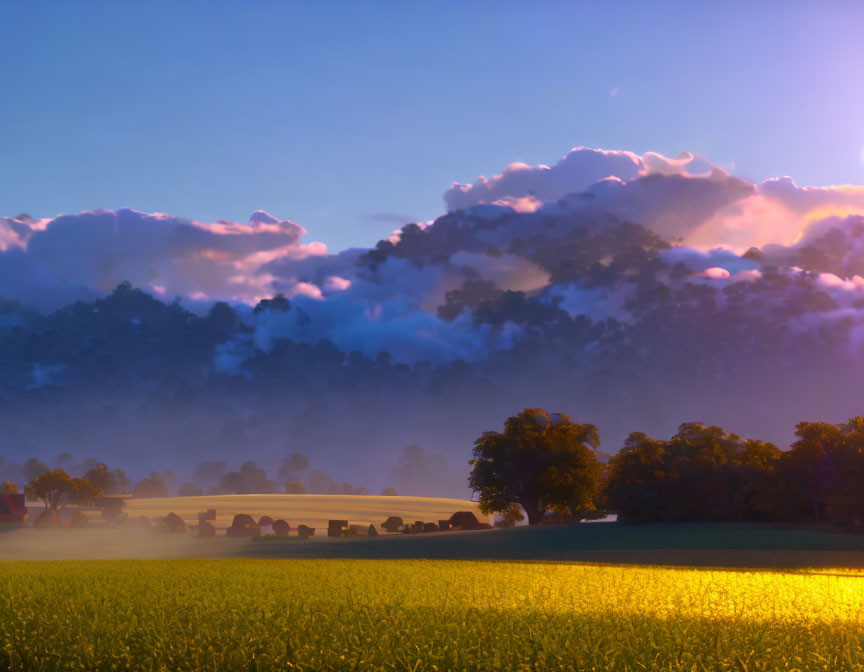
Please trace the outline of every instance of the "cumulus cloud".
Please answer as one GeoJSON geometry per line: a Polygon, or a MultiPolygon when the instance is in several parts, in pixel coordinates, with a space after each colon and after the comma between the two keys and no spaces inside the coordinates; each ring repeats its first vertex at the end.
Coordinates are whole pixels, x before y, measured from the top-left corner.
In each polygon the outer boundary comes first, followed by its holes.
{"type": "MultiPolygon", "coordinates": [[[[322,243],[304,242],[305,230],[298,224],[258,210],[245,224],[226,221],[203,223],[157,213],[97,211],[37,220],[26,215],[0,218],[0,283],[7,296],[44,308],[103,295],[125,280],[167,301],[177,297],[204,306],[217,299],[253,305],[280,292],[292,301],[292,310],[246,313],[254,336],[248,343],[228,343],[217,353],[221,369],[237,369],[249,347],[269,348],[279,337],[310,343],[326,338],[345,351],[357,349],[371,356],[386,349],[399,361],[475,359],[493,351],[506,350],[556,318],[555,310],[596,321],[629,319],[645,296],[646,276],[677,289],[683,281],[718,288],[764,279],[767,269],[780,268],[791,277],[815,272],[814,288],[833,298],[839,308],[854,310],[860,288],[855,279],[864,273],[864,186],[800,187],[787,177],[751,184],[688,152],[673,157],[576,147],[553,165],[510,164],[501,174],[454,186],[443,196],[450,212],[439,219],[403,227],[373,249],[353,249],[330,255],[322,243]],[[647,227],[663,244],[642,238],[603,237],[629,222],[647,227]],[[450,301],[450,308],[442,319],[438,310],[450,301]],[[752,246],[763,248],[758,253],[743,255],[752,246]]],[[[379,219],[401,221],[405,217],[385,215],[379,219]]]]}
{"type": "Polygon", "coordinates": [[[614,176],[626,180],[637,176],[644,166],[639,155],[626,151],[611,151],[579,147],[572,150],[552,166],[543,165],[531,166],[524,163],[512,163],[501,173],[490,179],[479,177],[474,183],[466,184],[455,183],[445,194],[444,199],[449,210],[463,209],[478,204],[489,204],[508,199],[521,199],[529,196],[540,201],[553,201],[571,193],[583,191],[596,182],[607,177],[614,176]]]}
{"type": "MultiPolygon", "coordinates": [[[[0,278],[14,271],[19,274],[20,298],[40,302],[45,292],[35,291],[53,286],[64,294],[71,288],[79,288],[81,293],[106,293],[124,280],[165,295],[248,301],[273,294],[274,277],[263,269],[269,264],[280,259],[298,260],[326,254],[326,247],[320,243],[303,244],[300,239],[306,232],[300,225],[259,211],[252,214],[247,225],[225,221],[206,224],[162,214],[147,214],[128,209],[116,211],[102,210],[58,217],[52,220],[28,221],[4,219],[0,224],[0,240],[5,241],[5,254],[0,255],[0,278]]],[[[305,291],[301,283],[296,283],[286,291],[305,291]]]]}

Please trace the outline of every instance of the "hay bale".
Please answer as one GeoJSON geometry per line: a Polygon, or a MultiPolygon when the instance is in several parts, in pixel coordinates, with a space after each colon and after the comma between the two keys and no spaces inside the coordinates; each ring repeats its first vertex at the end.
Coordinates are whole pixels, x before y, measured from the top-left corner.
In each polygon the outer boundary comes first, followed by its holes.
{"type": "Polygon", "coordinates": [[[302,539],[307,539],[312,537],[315,533],[315,529],[302,524],[298,526],[298,536],[302,539]]]}
{"type": "Polygon", "coordinates": [[[273,521],[272,526],[273,533],[278,536],[287,537],[291,529],[290,524],[284,520],[280,519],[273,521]]]}
{"type": "Polygon", "coordinates": [[[438,532],[439,530],[438,526],[432,522],[428,522],[423,525],[422,531],[423,533],[438,532]]]}
{"type": "Polygon", "coordinates": [[[367,536],[373,537],[374,536],[378,536],[378,533],[373,523],[368,526],[367,532],[367,536]]]}
{"type": "Polygon", "coordinates": [[[45,509],[35,520],[33,524],[34,528],[44,529],[57,528],[61,526],[58,512],[54,509],[45,509]]]}
{"type": "Polygon", "coordinates": [[[162,528],[165,532],[172,533],[186,533],[186,527],[184,522],[175,512],[170,512],[165,518],[162,524],[162,528]]]}
{"type": "Polygon", "coordinates": [[[404,524],[403,519],[397,516],[391,516],[380,526],[388,533],[397,533],[403,528],[404,524]]]}
{"type": "Polygon", "coordinates": [[[250,537],[259,536],[261,532],[260,528],[251,516],[247,514],[235,514],[231,527],[226,532],[226,537],[250,537]]]}
{"type": "Polygon", "coordinates": [[[475,514],[469,511],[462,511],[454,513],[451,517],[449,521],[451,529],[458,530],[471,530],[480,529],[480,523],[475,514]]]}
{"type": "Polygon", "coordinates": [[[214,538],[216,535],[216,529],[214,525],[208,521],[205,520],[200,522],[197,535],[199,539],[205,539],[214,538]]]}
{"type": "Polygon", "coordinates": [[[328,537],[342,537],[344,534],[344,532],[348,526],[348,520],[328,520],[328,537]]]}

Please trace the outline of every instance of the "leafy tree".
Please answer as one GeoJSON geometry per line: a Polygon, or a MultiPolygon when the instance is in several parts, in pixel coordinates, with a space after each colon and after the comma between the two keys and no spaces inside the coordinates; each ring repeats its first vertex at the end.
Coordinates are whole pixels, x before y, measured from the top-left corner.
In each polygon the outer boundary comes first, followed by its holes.
{"type": "Polygon", "coordinates": [[[300,481],[295,479],[287,481],[284,485],[284,494],[306,494],[306,485],[300,481]]]}
{"type": "Polygon", "coordinates": [[[18,487],[17,483],[10,481],[4,481],[0,486],[0,494],[18,494],[18,487]]]}
{"type": "Polygon", "coordinates": [[[154,472],[147,477],[139,481],[134,487],[131,495],[135,498],[160,498],[169,496],[167,488],[160,475],[154,472]]]}
{"type": "Polygon", "coordinates": [[[541,409],[529,408],[506,420],[503,433],[488,431],[475,441],[468,485],[479,495],[480,508],[483,513],[504,512],[513,504],[519,504],[525,512],[531,525],[540,523],[547,510],[569,510],[592,507],[601,487],[603,468],[595,449],[600,443],[598,431],[594,425],[575,423],[568,415],[550,414],[541,409]]]}
{"type": "Polygon", "coordinates": [[[393,488],[394,487],[388,486],[381,492],[382,496],[397,496],[397,491],[393,488]]]}
{"type": "Polygon", "coordinates": [[[822,422],[802,422],[795,427],[797,439],[783,456],[778,466],[778,488],[782,491],[784,509],[779,512],[786,519],[819,522],[829,519],[834,523],[859,526],[864,524],[864,504],[861,500],[861,493],[864,488],[864,418],[857,417],[838,425],[822,422]]]}
{"type": "Polygon", "coordinates": [[[44,502],[46,509],[55,511],[71,497],[75,495],[76,490],[75,484],[69,475],[62,468],[43,472],[32,479],[25,488],[25,493],[32,499],[40,499],[44,502]]]}
{"type": "Polygon", "coordinates": [[[620,520],[630,522],[696,520],[743,520],[767,517],[764,495],[760,507],[760,493],[764,493],[771,471],[782,453],[772,444],[751,440],[743,440],[734,434],[729,434],[719,427],[693,422],[682,424],[676,434],[667,441],[652,439],[641,433],[631,433],[621,450],[610,459],[604,492],[608,507],[617,513],[620,520]]]}
{"type": "Polygon", "coordinates": [[[97,487],[106,494],[120,494],[128,490],[128,480],[124,471],[120,469],[110,470],[105,463],[100,462],[90,469],[84,474],[84,478],[97,487]]]}
{"type": "Polygon", "coordinates": [[[103,490],[100,486],[95,484],[87,478],[76,478],[72,480],[74,488],[74,497],[79,507],[85,507],[94,505],[96,499],[103,494],[103,490]]]}

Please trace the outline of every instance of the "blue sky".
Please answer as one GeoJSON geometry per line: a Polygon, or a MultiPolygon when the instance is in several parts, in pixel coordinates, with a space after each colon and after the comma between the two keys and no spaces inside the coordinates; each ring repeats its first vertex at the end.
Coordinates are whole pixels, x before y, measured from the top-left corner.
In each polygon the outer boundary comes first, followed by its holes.
{"type": "Polygon", "coordinates": [[[443,211],[441,196],[449,184],[498,172],[513,161],[552,163],[575,145],[677,154],[684,149],[700,154],[750,180],[789,174],[801,184],[864,183],[864,92],[860,43],[864,5],[853,3],[760,3],[396,2],[23,2],[4,0],[0,5],[0,215],[24,212],[40,217],[88,209],[130,207],[211,221],[223,218],[244,222],[256,208],[298,222],[332,249],[372,244],[404,220],[432,218],[443,211]]]}

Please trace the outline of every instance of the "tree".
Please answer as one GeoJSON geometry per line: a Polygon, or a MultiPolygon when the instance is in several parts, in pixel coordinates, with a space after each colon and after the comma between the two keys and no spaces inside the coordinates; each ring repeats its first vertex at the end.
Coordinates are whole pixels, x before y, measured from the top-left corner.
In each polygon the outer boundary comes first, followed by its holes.
{"type": "Polygon", "coordinates": [[[131,494],[135,498],[158,498],[167,497],[169,493],[161,477],[158,473],[153,472],[147,477],[139,481],[134,487],[131,494]]]}
{"type": "Polygon", "coordinates": [[[110,470],[105,463],[100,462],[90,469],[84,474],[84,478],[107,494],[120,494],[128,490],[128,480],[122,469],[110,470]]]}
{"type": "Polygon", "coordinates": [[[276,483],[267,479],[267,475],[265,470],[257,467],[256,463],[252,461],[246,461],[237,472],[229,472],[223,475],[218,486],[215,490],[215,494],[261,494],[278,492],[278,487],[276,483]]]}
{"type": "Polygon", "coordinates": [[[600,489],[603,467],[595,450],[600,442],[598,430],[594,425],[575,423],[568,415],[550,414],[541,409],[529,408],[506,420],[504,433],[486,431],[475,441],[468,485],[479,495],[480,510],[484,513],[505,512],[512,504],[519,504],[524,510],[531,525],[539,524],[548,510],[570,511],[580,508],[592,508],[600,489]]]}
{"type": "Polygon", "coordinates": [[[864,504],[861,500],[861,493],[864,488],[864,418],[856,417],[843,424],[835,425],[823,422],[802,422],[797,425],[795,433],[798,438],[778,463],[778,471],[787,509],[784,513],[787,519],[820,522],[827,517],[834,523],[860,526],[864,521],[864,504]]]}
{"type": "Polygon", "coordinates": [[[4,481],[0,486],[0,494],[18,494],[18,484],[11,481],[4,481]]]}
{"type": "Polygon", "coordinates": [[[753,440],[743,440],[717,426],[708,426],[698,422],[683,423],[675,435],[667,441],[653,439],[640,432],[634,432],[627,439],[623,448],[609,460],[604,494],[608,508],[617,513],[619,520],[627,522],[702,520],[748,520],[762,518],[767,505],[766,490],[769,474],[782,453],[771,444],[753,440]]]}
{"type": "Polygon", "coordinates": [[[181,485],[177,494],[181,497],[197,496],[201,496],[203,493],[202,489],[198,487],[191,483],[188,482],[181,485]]]}
{"type": "Polygon", "coordinates": [[[76,489],[73,480],[63,469],[59,468],[41,473],[30,481],[25,488],[25,493],[32,499],[40,499],[44,502],[46,510],[56,511],[70,497],[74,496],[76,489]]]}
{"type": "Polygon", "coordinates": [[[103,489],[86,478],[76,478],[72,480],[75,492],[74,496],[79,507],[86,507],[94,505],[96,499],[103,494],[103,489]]]}
{"type": "Polygon", "coordinates": [[[394,487],[388,486],[381,492],[382,496],[397,496],[397,491],[393,488],[394,487]]]}
{"type": "Polygon", "coordinates": [[[341,491],[332,477],[322,470],[317,469],[310,471],[308,479],[308,489],[310,493],[317,494],[340,494],[341,491]]]}
{"type": "Polygon", "coordinates": [[[220,479],[227,471],[227,462],[218,460],[216,461],[206,461],[199,464],[196,468],[193,478],[194,482],[200,487],[206,489],[211,488],[219,483],[220,479]]]}
{"type": "Polygon", "coordinates": [[[306,494],[306,485],[300,481],[295,479],[287,481],[284,485],[284,490],[285,494],[306,494]]]}
{"type": "Polygon", "coordinates": [[[288,479],[296,479],[309,468],[309,462],[306,456],[298,453],[294,453],[289,457],[283,459],[278,471],[278,477],[288,479]]]}
{"type": "Polygon", "coordinates": [[[36,458],[30,458],[22,465],[22,469],[26,478],[30,481],[40,475],[49,471],[49,467],[40,460],[36,458]]]}

